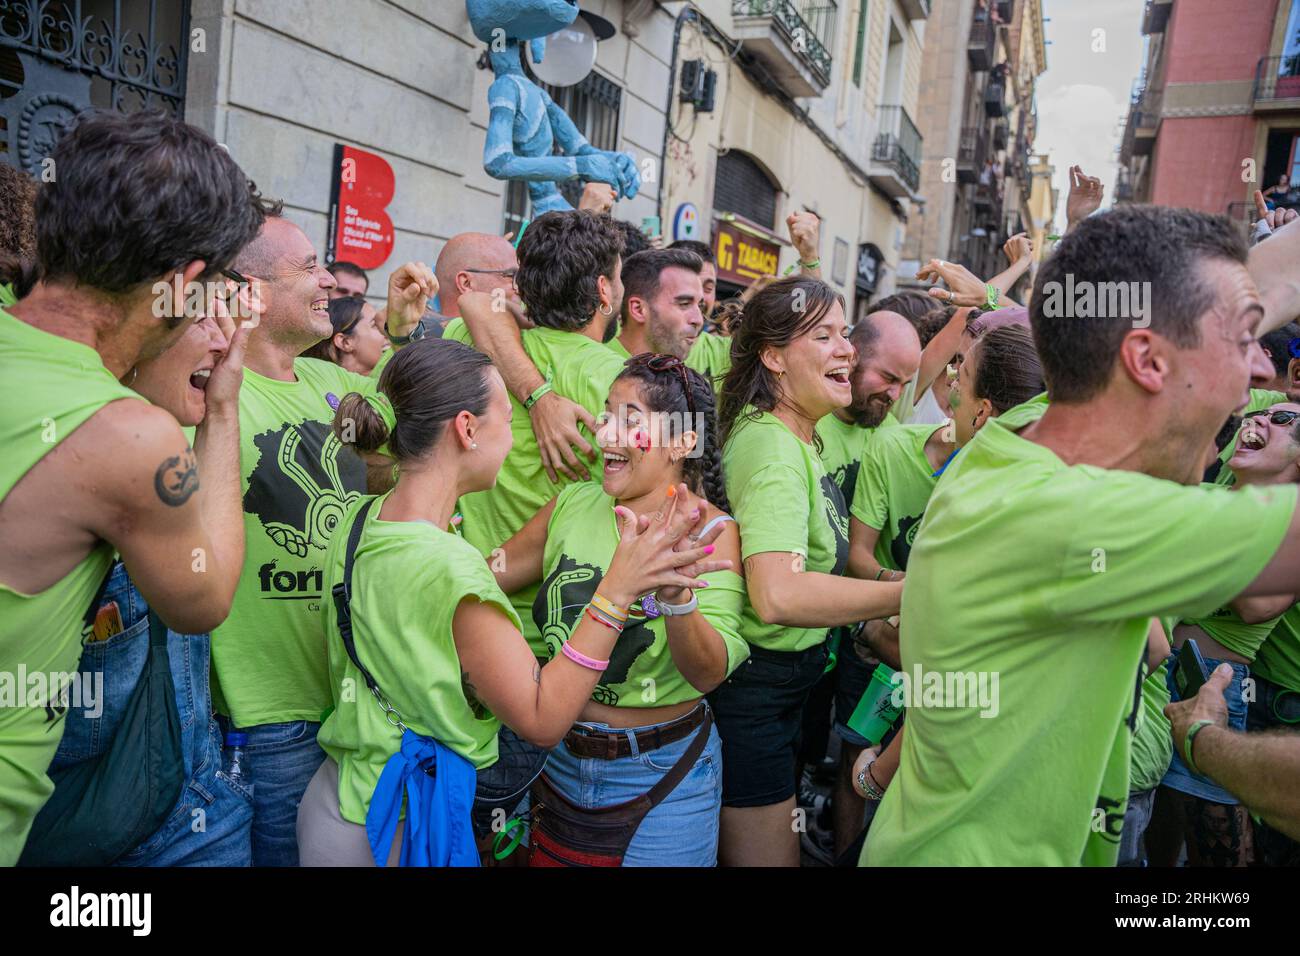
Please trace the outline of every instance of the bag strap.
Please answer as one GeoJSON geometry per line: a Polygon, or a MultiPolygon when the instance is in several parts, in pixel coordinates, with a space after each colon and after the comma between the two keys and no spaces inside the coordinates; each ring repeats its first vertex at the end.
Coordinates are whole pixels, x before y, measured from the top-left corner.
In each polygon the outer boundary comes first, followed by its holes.
{"type": "Polygon", "coordinates": [[[343,580],[333,586],[332,592],[337,614],[339,631],[347,654],[354,666],[358,669],[372,694],[380,694],[378,684],[365,666],[360,662],[355,647],[350,604],[352,592],[351,582],[355,555],[368,513],[375,500],[371,498],[362,505],[349,531],[345,552],[343,580]]]}

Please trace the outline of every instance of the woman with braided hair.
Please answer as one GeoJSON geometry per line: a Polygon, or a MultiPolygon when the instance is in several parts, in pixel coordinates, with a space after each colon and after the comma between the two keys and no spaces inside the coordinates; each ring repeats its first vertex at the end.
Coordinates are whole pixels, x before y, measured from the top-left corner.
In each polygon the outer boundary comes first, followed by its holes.
{"type": "MultiPolygon", "coordinates": [[[[739,629],[745,586],[738,572],[727,570],[701,575],[707,589],[662,588],[634,603],[605,670],[578,721],[547,760],[547,780],[565,799],[585,809],[606,808],[641,797],[666,778],[672,789],[639,823],[622,860],[625,866],[713,866],[716,860],[721,792],[721,743],[704,695],[722,682],[749,654],[739,629]]],[[[724,490],[713,389],[706,379],[673,356],[646,353],[632,357],[611,388],[595,435],[604,455],[604,481],[569,484],[489,561],[506,593],[542,581],[532,613],[553,658],[573,631],[612,558],[617,541],[614,507],[628,508],[643,522],[665,512],[687,513],[691,528],[681,547],[716,533],[714,557],[739,568],[740,538],[724,490]]],[[[547,844],[531,837],[533,864],[552,862],[547,844]]]]}

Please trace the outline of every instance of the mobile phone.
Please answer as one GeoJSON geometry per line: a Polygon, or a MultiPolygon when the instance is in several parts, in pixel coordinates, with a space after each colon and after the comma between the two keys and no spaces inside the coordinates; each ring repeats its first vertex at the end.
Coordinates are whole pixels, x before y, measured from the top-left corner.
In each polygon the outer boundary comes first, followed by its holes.
{"type": "Polygon", "coordinates": [[[1181,700],[1186,700],[1196,695],[1199,690],[1208,680],[1210,675],[1209,670],[1195,640],[1188,638],[1178,652],[1178,664],[1175,676],[1175,681],[1181,700]]]}
{"type": "Polygon", "coordinates": [[[641,227],[643,232],[647,238],[652,238],[660,234],[661,226],[659,216],[649,216],[643,217],[641,227]]]}

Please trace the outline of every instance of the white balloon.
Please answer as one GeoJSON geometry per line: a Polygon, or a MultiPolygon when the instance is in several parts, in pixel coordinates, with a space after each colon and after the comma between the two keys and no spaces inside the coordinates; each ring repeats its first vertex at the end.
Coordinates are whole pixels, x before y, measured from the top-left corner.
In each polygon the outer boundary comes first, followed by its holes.
{"type": "Polygon", "coordinates": [[[532,71],[541,81],[554,86],[572,86],[582,81],[594,69],[597,53],[597,41],[591,28],[582,17],[578,17],[573,24],[546,37],[544,56],[540,63],[530,61],[532,71]]]}

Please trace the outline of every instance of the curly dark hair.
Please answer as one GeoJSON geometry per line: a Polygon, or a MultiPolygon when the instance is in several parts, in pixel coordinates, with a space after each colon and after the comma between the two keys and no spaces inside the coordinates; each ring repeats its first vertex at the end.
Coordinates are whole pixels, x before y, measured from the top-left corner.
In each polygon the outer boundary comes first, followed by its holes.
{"type": "Polygon", "coordinates": [[[766,347],[784,347],[817,325],[837,302],[843,308],[844,297],[821,280],[797,275],[771,282],[746,303],[731,337],[731,367],[722,384],[718,418],[724,444],[742,420],[757,416],[757,412],[770,412],[776,407],[780,394],[777,377],[762,363],[761,356],[766,347]],[[744,413],[751,406],[756,412],[744,413]]]}
{"type": "Polygon", "coordinates": [[[639,226],[624,220],[612,219],[613,224],[623,237],[623,254],[625,258],[653,248],[649,240],[639,226]]]}
{"type": "Polygon", "coordinates": [[[715,392],[707,377],[691,369],[673,356],[644,353],[628,360],[617,379],[631,379],[640,383],[649,411],[667,415],[674,437],[681,432],[676,426],[688,421],[693,407],[696,416],[697,446],[698,454],[682,459],[683,479],[688,487],[724,512],[730,513],[731,509],[726,493],[722,467],[721,448],[718,438],[715,392]],[[686,394],[687,382],[690,388],[690,402],[686,394]]]}
{"type": "Polygon", "coordinates": [[[206,267],[200,281],[211,278],[232,263],[238,251],[255,237],[264,220],[264,206],[255,188],[226,149],[201,130],[158,110],[125,114],[90,110],[77,117],[52,151],[56,177],[39,190],[36,207],[37,253],[42,275],[48,280],[67,280],[115,295],[172,272],[192,260],[203,260],[206,267]]]}
{"type": "Polygon", "coordinates": [[[38,186],[35,180],[16,167],[0,162],[0,208],[5,214],[0,218],[0,283],[12,284],[19,299],[25,296],[37,278],[36,258],[35,205],[38,186]]]}
{"type": "Polygon", "coordinates": [[[570,331],[580,331],[589,324],[600,305],[598,277],[603,275],[612,282],[623,250],[622,236],[610,218],[587,211],[571,210],[544,213],[528,226],[517,248],[519,263],[516,284],[531,319],[539,326],[570,331]]]}
{"type": "Polygon", "coordinates": [[[1132,290],[1144,288],[1147,312],[1140,317],[1155,331],[1183,349],[1199,346],[1201,317],[1216,301],[1217,291],[1204,277],[1203,263],[1219,259],[1243,265],[1247,262],[1247,244],[1229,219],[1191,210],[1143,205],[1124,205],[1087,218],[1061,240],[1054,254],[1040,266],[1030,306],[1030,324],[1053,402],[1084,402],[1101,392],[1110,380],[1123,340],[1134,327],[1140,312],[1132,290]],[[1077,315],[1072,302],[1062,302],[1062,290],[1095,290],[1098,308],[1086,309],[1092,315],[1077,315]]]}

